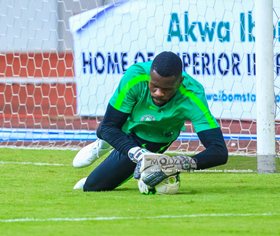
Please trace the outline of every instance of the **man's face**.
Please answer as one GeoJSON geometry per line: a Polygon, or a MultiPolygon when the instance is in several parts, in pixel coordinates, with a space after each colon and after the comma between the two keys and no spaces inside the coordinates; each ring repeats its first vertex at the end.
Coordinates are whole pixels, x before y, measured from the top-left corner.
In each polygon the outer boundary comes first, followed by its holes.
{"type": "Polygon", "coordinates": [[[156,72],[155,70],[151,70],[150,74],[151,78],[151,80],[149,83],[149,87],[152,99],[155,105],[160,106],[164,105],[165,104],[174,96],[182,81],[182,77],[177,77],[173,76],[167,77],[163,77],[156,72]]]}

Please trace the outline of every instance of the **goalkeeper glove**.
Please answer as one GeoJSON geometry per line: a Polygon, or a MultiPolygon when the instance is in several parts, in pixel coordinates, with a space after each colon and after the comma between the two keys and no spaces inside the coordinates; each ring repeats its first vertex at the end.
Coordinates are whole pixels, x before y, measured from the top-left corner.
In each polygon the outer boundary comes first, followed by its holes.
{"type": "Polygon", "coordinates": [[[148,150],[138,147],[135,147],[131,148],[128,152],[128,156],[132,162],[133,161],[135,163],[137,163],[143,159],[143,154],[148,152],[148,150]]]}
{"type": "Polygon", "coordinates": [[[132,161],[137,164],[135,169],[134,172],[134,177],[135,179],[139,179],[141,174],[140,175],[140,170],[143,157],[144,154],[149,152],[148,150],[138,147],[133,147],[135,148],[131,148],[128,152],[128,156],[130,159],[132,161]]]}
{"type": "Polygon", "coordinates": [[[188,172],[193,170],[197,168],[197,164],[196,164],[195,160],[190,157],[186,156],[179,156],[169,157],[164,155],[160,157],[159,157],[156,165],[152,165],[144,169],[141,173],[141,178],[144,183],[151,187],[154,187],[168,177],[177,174],[177,173],[186,171],[188,172]]]}
{"type": "MultiPolygon", "coordinates": [[[[174,164],[173,168],[172,165],[167,165],[165,169],[172,168],[170,169],[174,168],[177,169],[178,172],[189,172],[194,170],[197,169],[197,165],[196,161],[192,158],[188,156],[181,155],[179,156],[175,156],[171,157],[172,161],[174,164]]],[[[163,167],[164,169],[164,166],[163,167]]]]}

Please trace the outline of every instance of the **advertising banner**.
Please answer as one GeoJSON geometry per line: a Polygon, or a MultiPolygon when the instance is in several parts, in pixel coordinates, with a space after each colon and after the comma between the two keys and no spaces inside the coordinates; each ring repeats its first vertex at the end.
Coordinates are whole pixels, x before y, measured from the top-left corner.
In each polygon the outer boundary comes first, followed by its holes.
{"type": "MultiPolygon", "coordinates": [[[[75,66],[75,77],[77,85],[77,96],[78,116],[103,116],[108,102],[124,72],[134,63],[152,60],[154,56],[162,51],[172,51],[178,54],[183,62],[183,69],[189,74],[204,85],[208,102],[215,117],[227,119],[256,119],[255,105],[257,97],[255,85],[255,22],[254,1],[236,1],[232,0],[216,1],[199,0],[195,1],[179,0],[170,1],[158,0],[136,0],[132,1],[124,1],[92,10],[70,18],[70,25],[74,40],[75,66]]],[[[274,61],[275,83],[275,103],[280,104],[279,82],[280,68],[280,23],[279,19],[280,13],[280,1],[274,1],[274,61]]]]}

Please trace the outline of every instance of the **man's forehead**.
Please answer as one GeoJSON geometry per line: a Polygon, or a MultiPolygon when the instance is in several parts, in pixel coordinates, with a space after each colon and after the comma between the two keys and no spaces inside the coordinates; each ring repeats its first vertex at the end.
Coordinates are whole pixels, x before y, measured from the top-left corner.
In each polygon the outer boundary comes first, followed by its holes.
{"type": "Polygon", "coordinates": [[[167,88],[172,87],[175,85],[178,80],[179,79],[174,76],[164,77],[159,75],[154,69],[152,72],[151,70],[151,83],[154,85],[156,85],[167,88]]]}

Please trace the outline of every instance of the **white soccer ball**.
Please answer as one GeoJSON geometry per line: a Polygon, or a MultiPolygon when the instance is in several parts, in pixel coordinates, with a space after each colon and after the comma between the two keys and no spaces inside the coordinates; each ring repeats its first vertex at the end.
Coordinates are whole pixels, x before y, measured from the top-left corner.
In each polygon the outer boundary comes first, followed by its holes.
{"type": "Polygon", "coordinates": [[[140,179],[138,182],[138,188],[140,192],[140,193],[145,194],[175,194],[179,191],[180,185],[180,180],[179,175],[175,175],[177,176],[170,176],[166,179],[164,180],[153,188],[152,188],[148,186],[140,179]]]}
{"type": "Polygon", "coordinates": [[[180,180],[179,175],[175,175],[177,176],[171,176],[164,180],[162,182],[155,186],[155,190],[157,194],[175,194],[179,191],[180,185],[180,180]]]}

